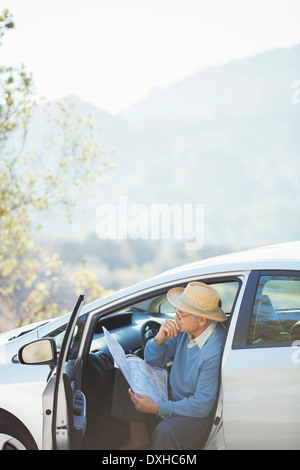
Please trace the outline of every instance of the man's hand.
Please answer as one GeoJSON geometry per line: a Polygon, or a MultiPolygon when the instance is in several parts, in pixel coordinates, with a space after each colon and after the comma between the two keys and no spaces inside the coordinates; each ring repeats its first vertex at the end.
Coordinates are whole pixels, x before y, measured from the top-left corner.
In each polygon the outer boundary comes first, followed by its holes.
{"type": "Polygon", "coordinates": [[[180,329],[179,325],[178,324],[175,320],[166,320],[161,326],[158,333],[154,339],[157,344],[160,345],[164,344],[167,338],[171,339],[175,336],[177,336],[177,334],[180,329]]]}
{"type": "Polygon", "coordinates": [[[149,396],[135,393],[130,389],[129,388],[129,392],[131,399],[137,410],[146,413],[158,414],[158,403],[154,402],[149,396]]]}

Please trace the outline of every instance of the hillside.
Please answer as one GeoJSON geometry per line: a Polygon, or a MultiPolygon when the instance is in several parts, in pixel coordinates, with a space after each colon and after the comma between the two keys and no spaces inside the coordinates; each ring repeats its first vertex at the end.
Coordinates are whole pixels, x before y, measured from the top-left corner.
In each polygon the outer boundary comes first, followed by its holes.
{"type": "MultiPolygon", "coordinates": [[[[300,77],[300,45],[289,49],[280,49],[267,52],[255,56],[208,68],[165,88],[154,90],[148,98],[113,116],[87,103],[81,103],[82,111],[93,111],[96,119],[103,127],[99,137],[105,149],[115,148],[113,160],[117,168],[104,177],[105,186],[98,189],[94,204],[89,207],[89,215],[85,218],[78,216],[74,231],[95,231],[97,225],[96,208],[100,203],[112,202],[117,205],[119,194],[128,197],[128,204],[139,203],[148,205],[155,203],[181,203],[204,204],[205,218],[205,243],[229,246],[236,249],[268,243],[299,239],[300,227],[299,209],[300,205],[300,135],[299,130],[300,106],[292,103],[292,83],[300,77]]],[[[68,237],[73,235],[69,230],[68,237]]]]}

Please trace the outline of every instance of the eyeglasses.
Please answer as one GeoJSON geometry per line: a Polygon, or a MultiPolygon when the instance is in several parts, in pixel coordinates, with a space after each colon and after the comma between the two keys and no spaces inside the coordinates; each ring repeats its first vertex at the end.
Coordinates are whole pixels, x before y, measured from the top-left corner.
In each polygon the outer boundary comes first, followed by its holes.
{"type": "Polygon", "coordinates": [[[177,316],[180,320],[184,318],[185,317],[192,315],[190,314],[184,314],[180,312],[177,310],[175,316],[177,316]]]}

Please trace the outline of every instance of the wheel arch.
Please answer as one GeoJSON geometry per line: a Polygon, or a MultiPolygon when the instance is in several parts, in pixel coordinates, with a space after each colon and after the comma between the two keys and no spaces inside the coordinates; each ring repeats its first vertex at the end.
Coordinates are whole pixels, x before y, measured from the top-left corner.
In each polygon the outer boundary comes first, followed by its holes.
{"type": "Polygon", "coordinates": [[[3,408],[0,408],[0,433],[5,431],[1,431],[1,426],[3,426],[3,423],[10,421],[17,428],[20,433],[20,435],[26,437],[30,446],[30,450],[38,450],[38,446],[32,434],[25,424],[16,416],[3,408]]]}

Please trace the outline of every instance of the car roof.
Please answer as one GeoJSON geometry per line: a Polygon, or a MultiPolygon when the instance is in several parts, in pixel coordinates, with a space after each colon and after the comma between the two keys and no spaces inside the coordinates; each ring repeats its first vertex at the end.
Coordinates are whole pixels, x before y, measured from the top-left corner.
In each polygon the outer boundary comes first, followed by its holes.
{"type": "Polygon", "coordinates": [[[206,270],[205,268],[209,268],[213,272],[217,272],[237,270],[270,269],[300,269],[300,241],[277,244],[230,253],[200,260],[168,271],[169,273],[174,272],[190,271],[195,269],[206,270]]]}

